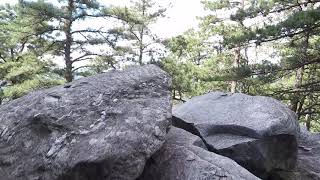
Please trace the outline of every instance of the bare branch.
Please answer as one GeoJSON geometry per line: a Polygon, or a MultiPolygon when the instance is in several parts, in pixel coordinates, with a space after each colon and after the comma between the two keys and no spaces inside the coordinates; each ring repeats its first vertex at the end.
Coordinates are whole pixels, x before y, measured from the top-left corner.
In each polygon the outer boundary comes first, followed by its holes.
{"type": "Polygon", "coordinates": [[[72,62],[76,62],[86,60],[93,59],[91,58],[86,58],[89,56],[102,56],[104,55],[93,53],[85,53],[85,54],[76,58],[72,60],[72,62]]]}
{"type": "Polygon", "coordinates": [[[78,30],[71,32],[71,34],[80,33],[109,33],[105,31],[102,31],[103,28],[102,27],[97,30],[89,29],[78,30]]]}
{"type": "Polygon", "coordinates": [[[5,58],[3,57],[1,53],[0,52],[0,57],[1,59],[4,63],[7,62],[5,58]]]}
{"type": "Polygon", "coordinates": [[[72,71],[73,73],[78,70],[84,68],[89,68],[93,66],[87,65],[83,65],[85,66],[80,66],[76,68],[75,67],[72,71]]]}

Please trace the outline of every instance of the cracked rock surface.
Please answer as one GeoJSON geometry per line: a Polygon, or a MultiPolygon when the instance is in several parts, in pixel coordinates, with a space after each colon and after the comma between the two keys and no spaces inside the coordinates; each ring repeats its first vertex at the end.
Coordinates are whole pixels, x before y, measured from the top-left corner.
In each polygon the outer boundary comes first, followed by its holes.
{"type": "Polygon", "coordinates": [[[144,171],[140,178],[137,180],[258,180],[258,178],[232,160],[228,158],[218,155],[207,150],[203,144],[200,138],[184,130],[178,128],[172,127],[167,136],[166,141],[161,149],[154,154],[148,161],[144,171]]]}
{"type": "Polygon", "coordinates": [[[0,106],[0,180],[116,180],[135,179],[142,173],[146,160],[162,146],[170,123],[171,115],[171,100],[170,89],[171,81],[167,74],[154,65],[144,66],[145,67],[132,68],[125,71],[113,71],[92,77],[80,79],[69,84],[35,92],[4,105],[0,106]]]}
{"type": "Polygon", "coordinates": [[[268,179],[275,171],[282,170],[289,171],[295,168],[297,156],[297,143],[296,138],[299,134],[300,129],[294,113],[284,105],[278,101],[269,97],[255,96],[251,96],[239,93],[234,94],[230,94],[219,92],[213,92],[201,96],[195,97],[183,104],[178,106],[173,109],[173,125],[186,130],[202,138],[202,139],[209,151],[231,158],[257,176],[264,179],[268,179]]]}

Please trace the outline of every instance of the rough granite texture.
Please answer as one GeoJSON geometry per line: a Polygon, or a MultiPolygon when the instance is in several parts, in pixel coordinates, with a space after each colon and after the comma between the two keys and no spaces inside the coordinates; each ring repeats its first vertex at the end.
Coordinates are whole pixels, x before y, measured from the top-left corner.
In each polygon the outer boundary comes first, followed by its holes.
{"type": "Polygon", "coordinates": [[[231,159],[221,156],[206,150],[200,138],[184,130],[172,127],[167,136],[166,142],[161,149],[152,156],[148,162],[143,174],[138,180],[259,180],[259,179],[231,159]]]}
{"type": "Polygon", "coordinates": [[[189,122],[194,122],[199,129],[202,135],[205,136],[222,132],[224,134],[227,130],[232,131],[237,130],[237,132],[231,132],[238,134],[258,138],[282,134],[292,135],[297,136],[299,133],[299,126],[296,120],[296,115],[282,103],[270,97],[258,96],[251,96],[239,93],[234,94],[219,92],[213,92],[200,96],[194,97],[189,101],[173,109],[174,116],[189,122]],[[208,127],[203,127],[200,125],[208,125],[208,127]]]}
{"type": "Polygon", "coordinates": [[[171,100],[170,89],[171,81],[165,72],[153,65],[134,68],[123,71],[113,71],[103,74],[78,80],[69,84],[35,92],[4,105],[0,106],[0,180],[6,180],[124,180],[135,179],[142,173],[146,160],[161,147],[170,124],[171,114],[171,100]]]}
{"type": "Polygon", "coordinates": [[[272,177],[273,179],[288,180],[320,180],[320,134],[318,133],[312,133],[308,131],[307,130],[305,126],[301,126],[301,133],[299,137],[298,138],[298,155],[297,164],[295,169],[291,171],[281,171],[277,172],[276,176],[272,177]]]}
{"type": "Polygon", "coordinates": [[[290,170],[295,167],[297,152],[297,145],[296,138],[299,134],[299,126],[294,113],[280,102],[272,98],[259,96],[251,96],[239,93],[234,94],[219,92],[213,92],[201,96],[195,97],[183,104],[173,108],[173,125],[186,130],[202,138],[208,149],[213,152],[231,158],[254,174],[264,179],[268,178],[271,172],[279,169],[286,170],[290,170]]]}
{"type": "Polygon", "coordinates": [[[316,134],[308,132],[305,128],[300,128],[302,129],[300,137],[298,139],[299,150],[298,153],[298,158],[295,176],[295,177],[291,179],[297,180],[320,180],[320,133],[316,134]]]}

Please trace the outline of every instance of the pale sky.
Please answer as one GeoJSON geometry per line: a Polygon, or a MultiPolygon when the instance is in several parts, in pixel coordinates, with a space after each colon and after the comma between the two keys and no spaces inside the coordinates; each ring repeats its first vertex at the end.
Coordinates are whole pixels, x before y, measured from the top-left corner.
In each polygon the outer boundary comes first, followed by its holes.
{"type": "MultiPolygon", "coordinates": [[[[167,17],[159,20],[152,28],[157,35],[162,38],[166,38],[175,36],[180,34],[186,31],[191,28],[196,27],[197,23],[196,18],[197,16],[201,16],[203,14],[203,10],[202,5],[199,0],[160,0],[161,4],[166,5],[172,4],[166,13],[167,17]]],[[[103,4],[110,4],[124,6],[128,4],[129,0],[97,0],[103,4]]],[[[0,0],[0,4],[8,3],[13,4],[17,2],[17,0],[0,0]]],[[[47,0],[48,2],[52,1],[53,2],[57,0],[47,0]]]]}

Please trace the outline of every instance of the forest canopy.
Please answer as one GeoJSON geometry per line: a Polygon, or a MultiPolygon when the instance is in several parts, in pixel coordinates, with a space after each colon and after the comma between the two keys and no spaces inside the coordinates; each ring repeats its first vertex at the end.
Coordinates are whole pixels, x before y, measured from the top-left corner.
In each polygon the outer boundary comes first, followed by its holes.
{"type": "Polygon", "coordinates": [[[300,122],[306,125],[310,131],[320,131],[320,0],[300,0],[294,1],[272,0],[201,0],[203,7],[203,16],[198,17],[198,26],[176,36],[168,38],[161,38],[154,30],[154,25],[160,20],[166,18],[167,12],[172,6],[161,4],[155,0],[135,0],[121,6],[103,3],[98,0],[61,0],[57,1],[43,0],[20,0],[13,4],[1,4],[0,9],[0,104],[20,97],[31,91],[42,88],[46,88],[69,82],[82,77],[104,72],[114,69],[122,69],[133,65],[156,64],[168,72],[173,77],[173,84],[172,95],[175,100],[183,102],[194,96],[217,90],[234,93],[238,92],[253,95],[269,96],[280,100],[289,106],[291,110],[297,113],[300,122]]]}

